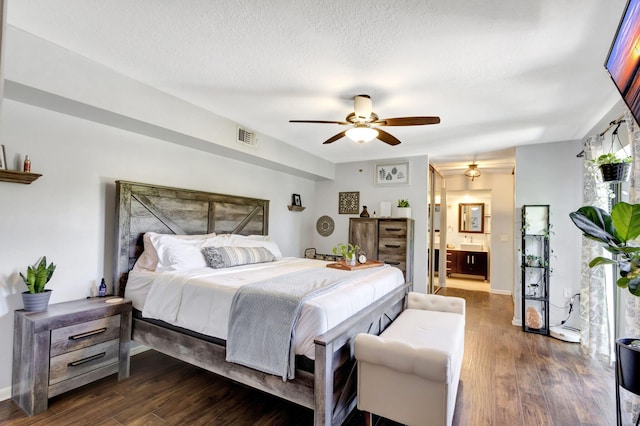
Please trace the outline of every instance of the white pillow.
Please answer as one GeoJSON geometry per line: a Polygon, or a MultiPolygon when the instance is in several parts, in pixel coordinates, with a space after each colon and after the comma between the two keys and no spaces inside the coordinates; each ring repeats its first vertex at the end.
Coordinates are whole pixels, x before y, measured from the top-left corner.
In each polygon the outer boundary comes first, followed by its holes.
{"type": "MultiPolygon", "coordinates": [[[[141,270],[156,271],[160,260],[157,249],[156,244],[171,244],[172,241],[200,241],[201,243],[205,240],[215,237],[215,233],[206,234],[188,235],[161,234],[154,232],[146,232],[143,237],[143,245],[144,249],[142,254],[137,260],[133,268],[135,270],[141,270]]],[[[165,252],[165,259],[163,259],[161,268],[168,268],[171,264],[164,264],[169,261],[169,254],[165,252]]]]}
{"type": "Polygon", "coordinates": [[[236,234],[232,234],[229,238],[229,246],[236,247],[263,247],[267,249],[274,255],[276,259],[280,259],[283,257],[281,252],[276,242],[272,240],[269,236],[257,235],[253,235],[245,236],[236,234]]]}

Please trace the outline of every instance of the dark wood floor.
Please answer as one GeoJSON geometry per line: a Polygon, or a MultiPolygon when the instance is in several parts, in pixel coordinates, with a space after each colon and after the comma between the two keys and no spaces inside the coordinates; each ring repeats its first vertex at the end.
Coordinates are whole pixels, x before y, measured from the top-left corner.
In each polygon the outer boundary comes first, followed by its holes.
{"type": "MultiPolygon", "coordinates": [[[[511,325],[513,313],[511,297],[449,288],[448,294],[463,297],[467,300],[467,313],[465,351],[455,416],[453,425],[615,425],[614,373],[612,368],[583,355],[580,345],[562,342],[549,337],[525,333],[511,325]]],[[[0,402],[0,424],[25,425],[246,425],[308,425],[312,423],[311,411],[239,385],[153,351],[149,351],[132,357],[130,378],[120,383],[111,377],[51,399],[48,412],[29,418],[10,400],[0,402]]],[[[349,426],[363,425],[363,417],[356,413],[349,421],[349,426]]],[[[390,421],[379,420],[378,425],[393,425],[390,421]]]]}

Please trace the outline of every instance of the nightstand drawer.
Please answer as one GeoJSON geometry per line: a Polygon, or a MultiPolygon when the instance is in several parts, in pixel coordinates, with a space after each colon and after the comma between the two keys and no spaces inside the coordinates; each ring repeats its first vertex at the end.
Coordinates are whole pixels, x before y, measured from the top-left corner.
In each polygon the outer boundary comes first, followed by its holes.
{"type": "Polygon", "coordinates": [[[57,383],[105,366],[118,363],[119,347],[119,339],[116,339],[60,355],[51,358],[50,364],[49,385],[57,383]]]}
{"type": "Polygon", "coordinates": [[[120,314],[112,316],[56,329],[51,331],[51,343],[50,356],[54,357],[61,354],[80,349],[118,338],[120,333],[120,314]]]}

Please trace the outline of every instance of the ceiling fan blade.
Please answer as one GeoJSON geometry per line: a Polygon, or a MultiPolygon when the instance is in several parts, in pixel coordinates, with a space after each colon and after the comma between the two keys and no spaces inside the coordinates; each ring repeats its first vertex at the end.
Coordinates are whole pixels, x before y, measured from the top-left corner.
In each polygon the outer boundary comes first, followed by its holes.
{"type": "Polygon", "coordinates": [[[394,136],[378,128],[377,130],[378,134],[377,138],[383,142],[393,146],[397,145],[401,143],[401,141],[399,140],[394,136]]]}
{"type": "Polygon", "coordinates": [[[436,116],[421,116],[417,117],[406,117],[392,118],[380,119],[371,124],[386,126],[402,126],[425,125],[436,124],[440,123],[440,118],[436,116]]]}
{"type": "Polygon", "coordinates": [[[346,130],[335,135],[324,142],[322,143],[325,144],[329,144],[334,142],[340,139],[346,135],[346,130]]]}
{"type": "Polygon", "coordinates": [[[347,125],[351,125],[351,123],[340,121],[333,121],[313,120],[289,120],[290,123],[306,123],[327,124],[332,124],[347,125]]]}

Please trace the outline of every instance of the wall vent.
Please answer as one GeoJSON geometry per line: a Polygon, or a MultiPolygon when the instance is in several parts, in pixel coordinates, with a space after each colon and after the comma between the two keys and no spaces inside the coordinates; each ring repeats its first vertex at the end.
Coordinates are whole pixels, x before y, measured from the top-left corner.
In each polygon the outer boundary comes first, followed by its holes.
{"type": "Polygon", "coordinates": [[[255,133],[243,128],[239,126],[237,128],[237,142],[244,145],[249,146],[256,148],[258,146],[258,142],[255,133]]]}

